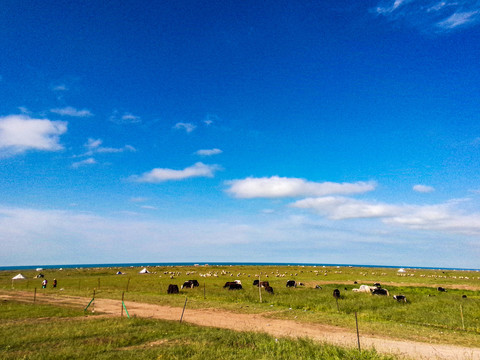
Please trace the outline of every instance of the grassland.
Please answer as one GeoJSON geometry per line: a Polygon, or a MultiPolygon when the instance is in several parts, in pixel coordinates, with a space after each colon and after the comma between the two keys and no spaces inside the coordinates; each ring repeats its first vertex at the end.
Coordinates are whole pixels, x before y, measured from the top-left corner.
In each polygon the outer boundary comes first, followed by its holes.
{"type": "MultiPolygon", "coordinates": [[[[270,317],[293,319],[300,321],[329,324],[351,329],[355,327],[354,313],[357,311],[361,332],[400,339],[480,347],[480,273],[473,271],[407,270],[403,275],[392,269],[344,267],[274,266],[204,266],[198,267],[150,267],[151,274],[138,274],[140,268],[56,269],[41,271],[50,282],[55,278],[59,281],[57,289],[41,289],[41,279],[33,279],[37,274],[35,270],[21,271],[29,279],[13,282],[15,290],[24,290],[41,292],[91,297],[95,289],[96,297],[120,299],[124,292],[126,300],[182,307],[187,295],[189,308],[220,308],[238,312],[267,313],[270,317]],[[398,303],[390,297],[373,296],[353,292],[352,289],[362,284],[371,285],[378,281],[392,294],[407,295],[408,303],[398,303]],[[168,284],[180,285],[187,279],[198,279],[200,287],[193,289],[184,289],[177,295],[167,295],[168,284]],[[268,281],[274,289],[274,295],[261,291],[262,301],[257,287],[252,286],[253,280],[259,277],[264,281],[268,281]],[[234,279],[241,279],[244,289],[237,291],[223,290],[223,284],[234,279]],[[286,288],[285,284],[289,278],[304,283],[302,287],[286,288]],[[331,294],[334,288],[341,289],[342,297],[337,303],[331,294]],[[444,286],[448,291],[444,293],[436,291],[437,286],[444,286]],[[126,275],[114,275],[119,270],[126,275]],[[319,284],[323,289],[314,289],[319,284]]],[[[0,290],[12,291],[12,277],[20,271],[2,271],[0,275],[0,290]]]]}
{"type": "Polygon", "coordinates": [[[247,360],[268,359],[362,359],[369,360],[394,358],[382,356],[373,351],[348,350],[328,345],[320,345],[305,339],[296,340],[278,339],[262,334],[247,332],[240,332],[211,328],[205,328],[177,322],[146,319],[106,318],[95,316],[84,317],[82,309],[70,309],[48,305],[36,305],[20,303],[12,301],[0,303],[0,358],[5,359],[163,359],[231,359],[247,360]]]}

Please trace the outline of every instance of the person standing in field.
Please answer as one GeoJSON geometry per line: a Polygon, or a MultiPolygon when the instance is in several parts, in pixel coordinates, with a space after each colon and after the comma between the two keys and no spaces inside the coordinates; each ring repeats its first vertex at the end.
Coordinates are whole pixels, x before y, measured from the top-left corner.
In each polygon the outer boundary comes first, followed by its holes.
{"type": "Polygon", "coordinates": [[[42,288],[44,288],[45,289],[47,285],[48,282],[45,278],[42,282],[42,288]]]}
{"type": "Polygon", "coordinates": [[[57,284],[57,280],[55,278],[53,281],[53,288],[56,288],[57,284]]]}

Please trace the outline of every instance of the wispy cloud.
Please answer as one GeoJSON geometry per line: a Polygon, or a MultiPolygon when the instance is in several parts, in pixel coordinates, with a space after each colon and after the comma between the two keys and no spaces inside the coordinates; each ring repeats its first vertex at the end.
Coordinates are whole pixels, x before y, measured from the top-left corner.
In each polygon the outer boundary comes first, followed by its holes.
{"type": "Polygon", "coordinates": [[[321,196],[333,194],[353,194],[362,193],[374,190],[376,186],[375,182],[338,183],[330,182],[320,182],[322,183],[308,181],[300,178],[290,178],[274,176],[258,178],[250,177],[243,179],[229,181],[225,183],[230,186],[226,191],[237,198],[279,198],[290,197],[313,196],[321,196]]]}
{"type": "Polygon", "coordinates": [[[455,208],[461,202],[455,201],[432,205],[419,205],[403,204],[399,205],[376,202],[365,201],[344,197],[322,197],[318,198],[309,198],[297,201],[290,206],[297,208],[307,209],[332,220],[358,219],[365,218],[379,218],[386,224],[398,226],[410,229],[442,232],[469,235],[480,235],[480,213],[465,213],[455,208]]]}
{"type": "Polygon", "coordinates": [[[63,108],[55,108],[50,110],[50,112],[55,113],[62,116],[79,117],[90,117],[94,115],[87,109],[77,110],[76,108],[70,107],[65,107],[63,108]]]}
{"type": "Polygon", "coordinates": [[[93,116],[93,115],[90,110],[84,109],[82,110],[78,110],[73,107],[69,106],[59,109],[50,109],[50,112],[63,116],[82,117],[88,117],[93,116]]]}
{"type": "Polygon", "coordinates": [[[64,84],[58,84],[60,85],[56,85],[52,87],[52,90],[55,91],[60,92],[64,91],[68,91],[69,90],[67,86],[64,84]]]}
{"type": "Polygon", "coordinates": [[[309,209],[326,217],[336,220],[358,218],[376,218],[394,216],[398,214],[401,208],[400,207],[379,203],[371,203],[351,198],[330,196],[330,197],[307,198],[295,202],[290,206],[297,208],[309,209]]]}
{"type": "Polygon", "coordinates": [[[221,154],[223,151],[217,148],[212,148],[214,149],[204,149],[198,150],[195,154],[202,156],[210,156],[214,155],[221,154]]]}
{"type": "Polygon", "coordinates": [[[113,122],[120,125],[129,124],[134,124],[141,123],[141,119],[140,117],[128,112],[124,112],[122,115],[118,110],[114,110],[112,115],[109,117],[109,121],[113,122]]]}
{"type": "Polygon", "coordinates": [[[144,197],[134,197],[130,198],[130,201],[134,203],[140,203],[148,201],[148,198],[144,197]]]}
{"type": "Polygon", "coordinates": [[[87,159],[77,162],[72,163],[72,168],[76,168],[75,169],[83,166],[96,164],[97,163],[95,159],[93,158],[87,158],[87,159]]]}
{"type": "Polygon", "coordinates": [[[470,25],[478,23],[480,19],[480,10],[475,11],[461,12],[456,12],[446,19],[437,23],[436,26],[442,29],[449,30],[454,29],[461,26],[470,25]]]}
{"type": "Polygon", "coordinates": [[[435,191],[435,189],[433,187],[425,185],[418,184],[413,186],[413,190],[417,192],[424,193],[430,193],[435,191]]]}
{"type": "Polygon", "coordinates": [[[390,21],[395,22],[404,22],[410,26],[418,29],[423,32],[429,32],[438,33],[447,32],[475,25],[480,23],[480,2],[469,0],[445,0],[441,1],[437,0],[389,0],[387,1],[382,1],[372,10],[376,14],[384,17],[390,21]]]}
{"type": "Polygon", "coordinates": [[[26,115],[11,115],[4,117],[0,117],[0,156],[11,156],[25,152],[29,150],[52,151],[57,151],[63,149],[63,146],[59,143],[60,135],[64,134],[67,130],[67,123],[62,121],[53,121],[46,119],[33,119],[26,115]]]}
{"type": "Polygon", "coordinates": [[[219,119],[219,117],[217,115],[213,114],[207,114],[206,118],[202,122],[208,126],[212,125],[213,123],[218,121],[219,119]]]}
{"type": "Polygon", "coordinates": [[[183,130],[184,130],[188,133],[190,133],[196,129],[196,125],[195,125],[191,123],[186,123],[180,122],[176,124],[175,123],[174,129],[183,130]]]}
{"type": "Polygon", "coordinates": [[[124,147],[120,148],[105,147],[101,146],[103,142],[101,139],[97,139],[89,138],[87,142],[87,143],[83,145],[87,148],[87,152],[82,155],[83,156],[90,156],[97,153],[119,153],[127,151],[134,152],[137,150],[132,146],[130,145],[125,145],[124,147]]]}
{"type": "Polygon", "coordinates": [[[201,162],[194,163],[194,165],[181,170],[170,169],[166,168],[156,168],[139,176],[135,175],[130,178],[132,181],[144,183],[158,183],[166,181],[181,180],[189,178],[200,177],[213,177],[215,172],[221,168],[217,165],[208,165],[201,162]]]}

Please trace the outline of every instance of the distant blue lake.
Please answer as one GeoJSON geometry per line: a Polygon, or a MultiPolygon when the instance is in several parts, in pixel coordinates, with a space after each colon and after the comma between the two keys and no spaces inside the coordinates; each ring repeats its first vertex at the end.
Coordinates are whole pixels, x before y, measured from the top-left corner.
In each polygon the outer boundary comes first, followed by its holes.
{"type": "Polygon", "coordinates": [[[326,264],[304,263],[253,263],[241,262],[237,263],[227,262],[181,262],[173,263],[175,262],[152,263],[146,262],[148,263],[116,263],[94,264],[69,264],[47,265],[32,265],[4,266],[0,266],[0,271],[11,270],[24,270],[40,268],[46,269],[73,268],[108,268],[112,267],[116,268],[125,267],[152,267],[157,266],[161,267],[174,266],[192,266],[197,265],[202,266],[206,265],[213,266],[303,266],[320,267],[324,266],[329,267],[356,267],[379,268],[396,268],[419,269],[442,270],[454,270],[479,271],[479,269],[453,268],[428,267],[412,266],[371,265],[347,264],[326,264]]]}

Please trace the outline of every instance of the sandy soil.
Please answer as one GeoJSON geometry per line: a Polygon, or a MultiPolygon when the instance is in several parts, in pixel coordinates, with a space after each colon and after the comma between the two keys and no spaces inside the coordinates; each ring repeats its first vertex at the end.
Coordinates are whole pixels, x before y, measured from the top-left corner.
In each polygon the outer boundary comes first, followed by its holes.
{"type": "MultiPolygon", "coordinates": [[[[319,324],[310,324],[300,323],[290,320],[283,320],[266,318],[260,314],[241,314],[229,312],[224,310],[208,309],[191,309],[187,307],[183,316],[183,321],[199,325],[229,329],[239,331],[251,331],[264,332],[277,337],[307,337],[322,342],[348,347],[358,348],[356,333],[342,328],[319,324]]],[[[430,344],[418,342],[393,340],[379,337],[364,336],[360,333],[360,345],[362,349],[369,348],[375,348],[378,352],[394,354],[400,357],[416,359],[431,359],[480,360],[480,348],[467,348],[449,345],[430,344]]],[[[125,304],[131,316],[179,321],[182,314],[181,308],[126,301],[125,304]]],[[[36,300],[42,303],[54,303],[60,305],[77,305],[85,307],[91,299],[80,297],[48,295],[39,293],[36,300]]],[[[121,301],[108,299],[95,299],[94,311],[120,317],[122,313],[121,301]]],[[[0,299],[6,300],[14,299],[33,302],[32,294],[24,292],[1,292],[0,299]]]]}

